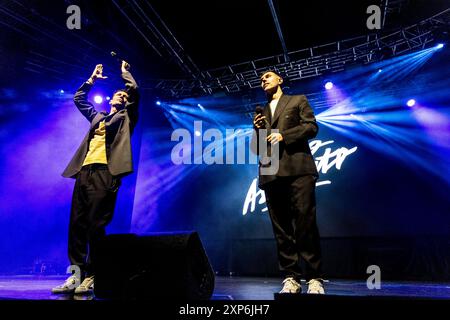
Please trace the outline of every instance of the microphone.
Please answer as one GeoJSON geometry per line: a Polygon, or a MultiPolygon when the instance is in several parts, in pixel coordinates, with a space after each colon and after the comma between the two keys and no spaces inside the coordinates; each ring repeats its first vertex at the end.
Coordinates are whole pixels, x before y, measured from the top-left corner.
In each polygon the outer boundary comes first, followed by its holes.
{"type": "MultiPolygon", "coordinates": [[[[264,118],[264,128],[262,129],[266,130],[266,137],[268,137],[271,133],[271,126],[267,118],[264,118]]],[[[260,141],[259,139],[264,137],[260,137],[259,129],[256,135],[257,151],[258,155],[262,154],[261,153],[259,153],[264,151],[260,150],[260,141]]],[[[266,153],[267,154],[265,155],[270,157],[271,153],[271,144],[267,140],[266,147],[261,146],[266,153]]],[[[256,115],[263,115],[263,109],[260,105],[256,105],[255,111],[256,115]]]]}
{"type": "Polygon", "coordinates": [[[123,63],[121,62],[123,61],[127,62],[127,63],[130,67],[132,66],[126,61],[128,60],[126,60],[115,52],[116,51],[111,51],[111,53],[110,53],[113,58],[117,58],[116,59],[119,63],[123,63]]]}
{"type": "MultiPolygon", "coordinates": [[[[259,104],[255,109],[256,116],[257,115],[262,115],[263,113],[263,109],[259,104]]],[[[270,129],[270,124],[267,119],[267,118],[264,119],[266,127],[266,128],[269,127],[270,129]]]]}
{"type": "Polygon", "coordinates": [[[258,114],[262,114],[263,112],[263,108],[259,105],[258,105],[255,110],[255,113],[258,114]]]}

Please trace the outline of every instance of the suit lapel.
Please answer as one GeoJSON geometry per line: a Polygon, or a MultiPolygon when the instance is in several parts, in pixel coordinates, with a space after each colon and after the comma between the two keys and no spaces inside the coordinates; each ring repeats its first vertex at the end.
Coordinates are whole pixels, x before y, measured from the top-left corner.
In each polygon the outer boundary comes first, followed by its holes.
{"type": "Polygon", "coordinates": [[[104,120],[107,116],[107,113],[106,115],[103,113],[98,113],[95,117],[93,121],[92,120],[91,128],[92,128],[96,127],[99,122],[104,120]]]}
{"type": "Polygon", "coordinates": [[[271,126],[273,129],[275,124],[276,126],[276,121],[277,121],[281,113],[282,113],[290,99],[290,97],[283,94],[280,98],[277,105],[274,115],[273,119],[271,119],[271,126]]]}

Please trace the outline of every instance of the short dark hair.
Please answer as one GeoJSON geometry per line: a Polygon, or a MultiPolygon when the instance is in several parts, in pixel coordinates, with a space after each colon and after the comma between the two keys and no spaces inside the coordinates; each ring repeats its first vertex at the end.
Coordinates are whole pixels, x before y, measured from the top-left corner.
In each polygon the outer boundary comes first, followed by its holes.
{"type": "Polygon", "coordinates": [[[124,92],[128,94],[129,94],[127,89],[118,89],[114,91],[113,95],[114,95],[119,92],[124,92]]]}
{"type": "Polygon", "coordinates": [[[260,78],[265,74],[270,72],[276,74],[278,77],[283,78],[279,72],[273,69],[269,69],[267,70],[266,70],[261,73],[260,72],[259,78],[260,78]]]}

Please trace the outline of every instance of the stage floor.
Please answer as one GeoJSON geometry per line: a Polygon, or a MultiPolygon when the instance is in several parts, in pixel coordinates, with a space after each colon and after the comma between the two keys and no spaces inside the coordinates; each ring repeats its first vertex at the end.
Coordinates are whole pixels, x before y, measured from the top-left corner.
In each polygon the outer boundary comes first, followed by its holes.
{"type": "MultiPolygon", "coordinates": [[[[450,283],[424,282],[406,282],[384,281],[381,285],[381,289],[377,290],[369,290],[366,285],[366,281],[358,280],[331,279],[326,281],[325,286],[327,295],[340,296],[361,296],[361,297],[372,296],[436,299],[450,299],[450,283]]],[[[42,276],[28,275],[18,276],[0,276],[0,300],[91,300],[96,298],[89,296],[55,295],[50,292],[51,288],[62,283],[67,276],[52,276],[48,275],[42,276]]],[[[280,290],[282,278],[236,277],[216,277],[215,289],[212,300],[275,300],[274,294],[280,290]]],[[[306,290],[306,286],[303,282],[304,293],[306,290]]]]}

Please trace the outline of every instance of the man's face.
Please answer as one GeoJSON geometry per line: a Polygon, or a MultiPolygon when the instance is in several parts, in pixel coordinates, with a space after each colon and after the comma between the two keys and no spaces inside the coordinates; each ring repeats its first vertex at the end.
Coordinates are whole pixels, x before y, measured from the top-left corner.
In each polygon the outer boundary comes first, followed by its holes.
{"type": "Polygon", "coordinates": [[[119,91],[115,93],[110,101],[111,106],[124,106],[125,104],[128,100],[128,93],[127,93],[124,91],[119,91]]]}
{"type": "Polygon", "coordinates": [[[283,82],[282,78],[273,72],[265,72],[261,77],[261,87],[262,87],[264,91],[269,92],[276,90],[279,85],[283,82]]]}

